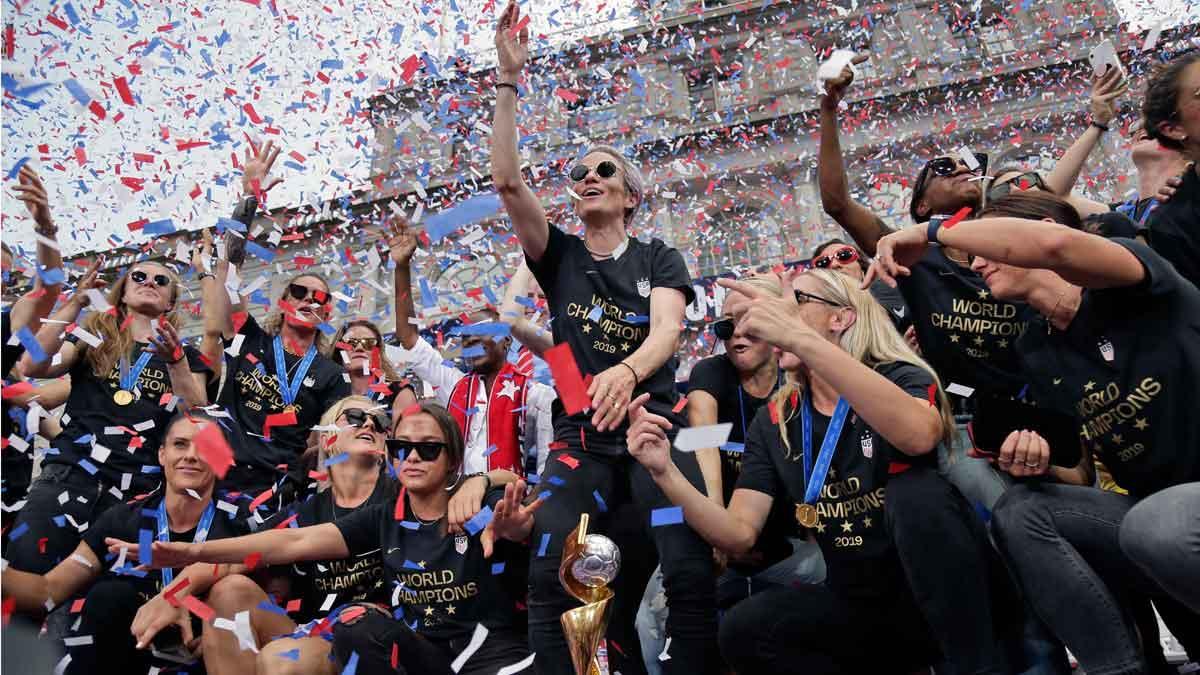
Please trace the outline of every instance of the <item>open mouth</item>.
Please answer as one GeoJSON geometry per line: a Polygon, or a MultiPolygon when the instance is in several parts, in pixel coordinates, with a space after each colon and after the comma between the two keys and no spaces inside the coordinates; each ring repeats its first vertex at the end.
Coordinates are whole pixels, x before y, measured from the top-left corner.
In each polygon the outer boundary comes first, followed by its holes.
{"type": "Polygon", "coordinates": [[[375,434],[370,432],[364,431],[355,435],[355,439],[364,440],[372,443],[376,441],[375,434]]]}
{"type": "Polygon", "coordinates": [[[603,191],[598,188],[593,187],[585,190],[580,194],[584,198],[594,197],[598,197],[603,195],[603,191]]]}

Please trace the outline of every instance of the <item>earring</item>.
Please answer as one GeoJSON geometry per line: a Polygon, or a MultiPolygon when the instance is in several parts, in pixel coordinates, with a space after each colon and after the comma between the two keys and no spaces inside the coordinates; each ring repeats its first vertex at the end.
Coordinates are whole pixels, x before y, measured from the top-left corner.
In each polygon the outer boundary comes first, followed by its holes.
{"type": "Polygon", "coordinates": [[[447,492],[453,492],[458,486],[463,476],[463,472],[460,468],[460,470],[456,476],[454,482],[449,485],[445,488],[447,492]]]}

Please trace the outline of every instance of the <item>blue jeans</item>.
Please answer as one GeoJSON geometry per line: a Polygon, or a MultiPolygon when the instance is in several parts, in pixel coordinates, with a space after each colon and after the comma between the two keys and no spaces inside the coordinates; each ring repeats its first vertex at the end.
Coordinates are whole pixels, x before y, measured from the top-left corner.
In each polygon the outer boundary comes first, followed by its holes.
{"type": "Polygon", "coordinates": [[[1122,521],[1119,533],[1119,543],[1122,551],[1165,591],[1193,612],[1200,614],[1200,483],[1194,482],[1179,485],[1163,490],[1140,501],[1131,509],[1122,521]]]}
{"type": "MultiPolygon", "coordinates": [[[[796,584],[818,584],[824,581],[826,572],[824,559],[819,547],[815,542],[802,539],[791,539],[794,554],[750,577],[728,569],[717,579],[717,596],[719,604],[721,598],[738,595],[747,597],[776,586],[792,586],[796,584]]],[[[662,586],[661,568],[656,569],[648,584],[636,618],[636,626],[648,675],[662,675],[662,669],[659,658],[666,646],[667,602],[662,586]]]]}
{"type": "MultiPolygon", "coordinates": [[[[1143,542],[1157,540],[1163,523],[1145,521],[1144,513],[1153,513],[1155,502],[1124,524],[1136,501],[1133,497],[1087,487],[1053,484],[1017,485],[1004,496],[993,514],[992,531],[1003,556],[1025,593],[1028,602],[1054,634],[1071,649],[1089,675],[1105,675],[1143,673],[1149,671],[1130,611],[1131,602],[1165,595],[1148,575],[1122,551],[1122,537],[1132,548],[1145,549],[1143,542]],[[1121,537],[1127,526],[1138,530],[1121,537]]],[[[1196,571],[1172,573],[1182,580],[1189,573],[1194,580],[1196,571]]],[[[1166,559],[1176,561],[1171,553],[1166,559]]]]}

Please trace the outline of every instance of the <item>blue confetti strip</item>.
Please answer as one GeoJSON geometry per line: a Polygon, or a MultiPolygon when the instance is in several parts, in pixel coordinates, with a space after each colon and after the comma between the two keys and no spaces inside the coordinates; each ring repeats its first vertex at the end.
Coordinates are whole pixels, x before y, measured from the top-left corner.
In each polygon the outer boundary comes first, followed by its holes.
{"type": "Polygon", "coordinates": [[[656,527],[684,523],[683,507],[675,506],[656,509],[652,510],[651,517],[651,526],[656,527]]]}
{"type": "Polygon", "coordinates": [[[152,546],[154,537],[154,533],[148,529],[139,529],[139,538],[138,559],[140,564],[148,566],[152,564],[152,546]]]}
{"type": "Polygon", "coordinates": [[[547,532],[542,535],[539,546],[537,554],[538,557],[544,557],[546,554],[548,546],[550,542],[551,534],[547,532]]]}
{"type": "Polygon", "coordinates": [[[473,536],[477,534],[485,528],[493,519],[493,511],[489,506],[484,506],[479,512],[465,523],[464,526],[468,533],[473,536]]]}

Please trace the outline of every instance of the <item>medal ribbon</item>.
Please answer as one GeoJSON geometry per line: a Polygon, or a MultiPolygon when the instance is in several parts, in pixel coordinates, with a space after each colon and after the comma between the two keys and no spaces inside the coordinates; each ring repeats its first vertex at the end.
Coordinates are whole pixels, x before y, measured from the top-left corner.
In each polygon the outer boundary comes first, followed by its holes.
{"type": "MultiPolygon", "coordinates": [[[[211,525],[215,515],[215,505],[210,501],[199,522],[192,543],[202,543],[207,539],[211,525]]],[[[165,494],[157,510],[158,540],[164,542],[170,542],[170,532],[166,509],[166,498],[165,494]]],[[[164,588],[170,585],[174,578],[174,570],[170,568],[162,568],[161,573],[164,588]]]]}
{"type": "Polygon", "coordinates": [[[119,385],[121,389],[132,392],[135,388],[141,373],[153,356],[153,352],[143,351],[131,368],[127,357],[123,356],[120,363],[120,370],[119,385]]]}
{"type": "Polygon", "coordinates": [[[806,504],[816,504],[828,473],[837,443],[849,411],[849,402],[840,396],[824,437],[814,467],[812,461],[812,408],[809,398],[805,394],[802,406],[802,419],[804,475],[806,484],[804,500],[806,504]]]}
{"type": "Polygon", "coordinates": [[[281,337],[277,335],[274,339],[274,351],[276,366],[276,372],[279,383],[280,393],[285,406],[292,405],[302,385],[305,376],[317,354],[315,342],[311,344],[299,365],[291,382],[288,381],[284,348],[281,337]]]}

